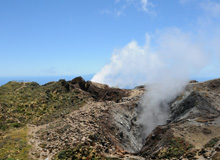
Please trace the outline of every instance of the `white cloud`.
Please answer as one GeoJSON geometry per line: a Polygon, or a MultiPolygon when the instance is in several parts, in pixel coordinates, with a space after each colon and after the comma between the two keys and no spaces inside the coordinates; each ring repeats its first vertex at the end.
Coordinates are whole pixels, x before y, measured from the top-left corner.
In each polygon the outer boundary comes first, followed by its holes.
{"type": "Polygon", "coordinates": [[[114,8],[112,8],[106,9],[100,12],[103,14],[113,14],[117,16],[125,15],[125,13],[126,9],[131,8],[135,8],[136,10],[140,10],[147,13],[155,15],[155,11],[154,13],[152,9],[154,7],[153,3],[148,0],[115,0],[114,3],[114,8]]]}
{"type": "Polygon", "coordinates": [[[155,7],[154,6],[151,2],[148,1],[150,0],[141,0],[142,10],[146,12],[150,12],[149,8],[150,9],[151,7],[155,7]]]}
{"type": "Polygon", "coordinates": [[[141,0],[142,8],[144,11],[147,11],[148,9],[147,10],[148,0],[141,0]]]}

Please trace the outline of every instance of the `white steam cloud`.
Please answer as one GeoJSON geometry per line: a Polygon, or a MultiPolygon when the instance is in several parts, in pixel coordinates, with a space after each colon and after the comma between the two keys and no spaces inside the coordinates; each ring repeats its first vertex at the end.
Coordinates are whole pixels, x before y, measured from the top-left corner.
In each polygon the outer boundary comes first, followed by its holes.
{"type": "Polygon", "coordinates": [[[146,43],[144,46],[140,46],[134,41],[131,42],[123,48],[115,51],[111,59],[111,62],[102,68],[102,70],[93,77],[92,81],[103,83],[113,86],[128,87],[133,87],[142,84],[146,84],[147,91],[142,98],[141,105],[142,111],[139,120],[143,125],[144,127],[145,134],[149,134],[157,125],[164,124],[168,118],[169,110],[168,103],[176,97],[184,88],[190,79],[190,75],[194,74],[204,68],[209,63],[209,59],[206,53],[203,43],[194,41],[194,36],[189,33],[185,33],[175,27],[174,29],[170,29],[159,32],[153,42],[154,46],[150,42],[150,36],[146,35],[146,43]]]}
{"type": "Polygon", "coordinates": [[[157,125],[165,124],[169,114],[169,110],[168,103],[174,99],[184,88],[190,79],[190,75],[195,73],[199,71],[207,65],[209,61],[209,59],[202,44],[194,42],[191,35],[184,33],[177,29],[166,31],[157,38],[156,42],[158,43],[156,55],[162,65],[150,69],[150,72],[147,73],[149,77],[148,76],[146,87],[147,91],[144,95],[141,101],[141,106],[142,110],[139,121],[143,124],[144,128],[144,132],[147,136],[157,125]]]}
{"type": "Polygon", "coordinates": [[[202,68],[207,64],[208,56],[206,56],[205,51],[203,45],[198,43],[194,42],[191,35],[183,32],[176,28],[160,32],[157,37],[154,41],[155,45],[151,45],[149,35],[146,36],[146,42],[144,46],[140,46],[134,41],[131,42],[123,48],[115,51],[112,56],[110,63],[103,67],[101,71],[96,74],[91,81],[107,84],[111,86],[128,87],[132,87],[143,84],[148,84],[154,82],[161,81],[161,83],[166,79],[189,80],[189,76],[202,68]]]}
{"type": "MultiPolygon", "coordinates": [[[[177,28],[166,29],[156,33],[152,36],[146,35],[146,44],[140,47],[137,42],[133,41],[126,45],[124,48],[114,51],[110,63],[103,67],[101,71],[94,76],[92,80],[96,82],[105,83],[111,86],[128,87],[133,87],[139,85],[146,84],[146,91],[141,100],[140,106],[142,110],[139,120],[143,125],[146,136],[158,125],[164,124],[168,118],[169,112],[169,107],[168,103],[174,99],[184,88],[192,76],[195,77],[205,77],[209,78],[220,77],[220,66],[219,62],[220,58],[220,29],[219,25],[220,23],[219,14],[220,2],[208,0],[200,4],[201,9],[204,11],[203,16],[199,17],[191,29],[193,33],[184,32],[177,28]]],[[[185,3],[191,1],[185,0],[180,0],[180,2],[185,3]]],[[[143,6],[149,1],[143,0],[143,6]]]]}

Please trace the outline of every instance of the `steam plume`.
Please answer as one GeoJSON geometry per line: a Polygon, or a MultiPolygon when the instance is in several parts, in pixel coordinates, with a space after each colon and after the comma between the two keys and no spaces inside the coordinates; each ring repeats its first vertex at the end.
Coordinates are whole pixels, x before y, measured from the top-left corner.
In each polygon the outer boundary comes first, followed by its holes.
{"type": "Polygon", "coordinates": [[[154,45],[151,45],[151,38],[147,33],[146,38],[146,42],[144,46],[139,46],[135,40],[131,42],[123,48],[115,51],[114,52],[111,58],[111,62],[103,67],[101,71],[96,74],[92,79],[92,81],[107,84],[111,86],[128,87],[132,87],[143,84],[155,82],[160,80],[163,81],[162,77],[170,78],[183,79],[189,79],[189,76],[204,67],[207,62],[207,58],[204,47],[200,44],[193,41],[190,34],[185,33],[176,28],[164,31],[156,37],[153,41],[154,45]]]}
{"type": "Polygon", "coordinates": [[[131,87],[142,84],[146,84],[147,91],[142,98],[141,103],[142,112],[139,121],[144,125],[145,134],[150,133],[157,125],[165,123],[168,117],[169,111],[168,102],[175,98],[179,92],[183,89],[190,79],[191,75],[198,72],[208,64],[209,59],[206,53],[206,49],[202,43],[198,41],[196,43],[191,33],[185,33],[175,27],[174,29],[169,29],[158,33],[153,40],[153,44],[152,46],[149,34],[146,37],[146,43],[144,46],[140,46],[134,41],[125,46],[125,47],[114,52],[110,63],[105,66],[102,70],[93,77],[92,81],[109,84],[110,86],[131,87]]]}

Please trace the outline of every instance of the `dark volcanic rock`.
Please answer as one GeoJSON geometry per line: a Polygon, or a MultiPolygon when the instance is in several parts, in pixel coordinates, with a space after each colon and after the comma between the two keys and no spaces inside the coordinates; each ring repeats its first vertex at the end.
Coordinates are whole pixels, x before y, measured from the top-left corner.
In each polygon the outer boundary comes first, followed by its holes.
{"type": "Polygon", "coordinates": [[[200,117],[204,117],[210,114],[217,116],[218,116],[220,112],[205,98],[199,93],[194,91],[180,101],[178,101],[174,102],[171,106],[171,112],[170,116],[171,120],[179,120],[179,119],[188,117],[189,118],[194,118],[199,116],[200,117]]]}
{"type": "Polygon", "coordinates": [[[108,101],[112,101],[119,102],[119,100],[120,100],[124,97],[128,95],[128,92],[127,94],[126,90],[119,89],[113,88],[109,88],[109,87],[102,89],[104,88],[99,88],[95,86],[92,82],[88,81],[86,84],[86,91],[92,94],[93,98],[95,98],[97,100],[108,101]]]}
{"type": "Polygon", "coordinates": [[[128,96],[128,90],[123,89],[111,88],[106,85],[104,86],[106,87],[101,88],[94,84],[93,82],[89,81],[85,82],[85,81],[82,77],[78,77],[69,82],[75,87],[73,88],[78,88],[91,94],[91,97],[98,101],[113,101],[118,102],[124,97],[128,96]]]}
{"type": "Polygon", "coordinates": [[[192,80],[188,83],[198,83],[198,81],[194,80],[192,80]]]}
{"type": "Polygon", "coordinates": [[[84,79],[81,77],[77,77],[75,78],[71,81],[70,82],[74,87],[79,88],[83,90],[85,90],[85,83],[86,83],[84,79]]]}
{"type": "Polygon", "coordinates": [[[165,126],[159,126],[155,128],[152,132],[146,139],[146,141],[140,152],[138,154],[145,157],[150,157],[152,153],[154,153],[160,149],[160,147],[164,146],[166,143],[167,139],[169,139],[174,136],[173,135],[171,130],[169,130],[169,126],[165,126]]]}

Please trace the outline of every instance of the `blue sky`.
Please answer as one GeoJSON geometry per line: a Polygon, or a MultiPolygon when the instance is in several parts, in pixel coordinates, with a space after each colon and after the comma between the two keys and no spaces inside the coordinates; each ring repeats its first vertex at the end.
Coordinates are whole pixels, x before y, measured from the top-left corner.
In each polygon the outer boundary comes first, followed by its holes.
{"type": "MultiPolygon", "coordinates": [[[[146,40],[145,35],[147,33],[153,37],[167,28],[178,28],[184,32],[196,32],[205,30],[204,34],[210,35],[215,34],[214,30],[220,26],[220,2],[213,0],[77,0],[7,0],[0,0],[0,55],[1,59],[0,68],[0,77],[17,76],[62,76],[93,74],[100,71],[102,67],[109,63],[113,52],[116,50],[125,46],[133,40],[137,41],[140,45],[144,45],[146,40]]],[[[213,76],[217,76],[218,69],[213,76]]],[[[156,46],[152,41],[152,47],[156,46]]]]}

